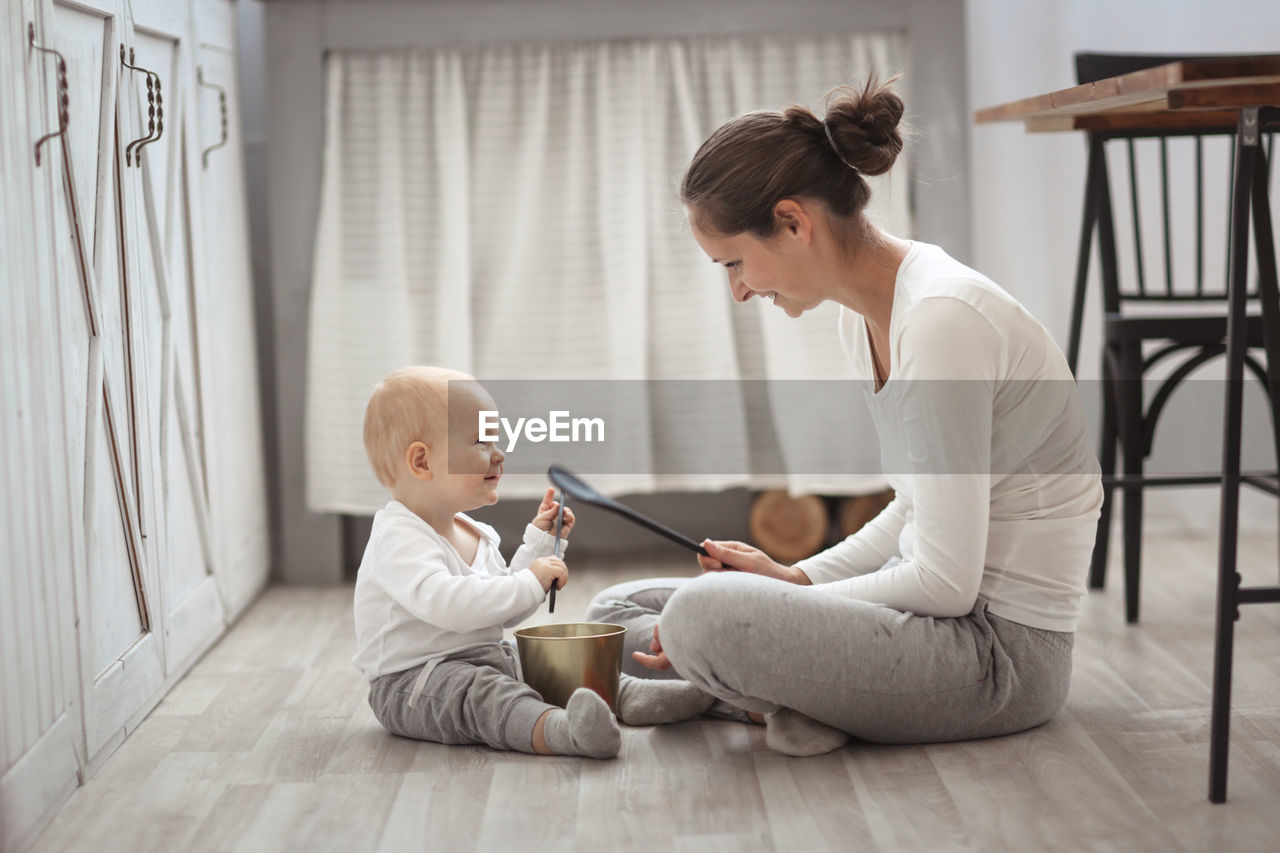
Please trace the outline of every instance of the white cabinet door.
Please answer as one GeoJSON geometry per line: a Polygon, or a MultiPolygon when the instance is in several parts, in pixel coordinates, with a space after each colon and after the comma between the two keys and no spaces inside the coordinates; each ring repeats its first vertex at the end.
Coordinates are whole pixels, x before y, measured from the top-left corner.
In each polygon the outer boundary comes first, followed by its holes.
{"type": "Polygon", "coordinates": [[[53,253],[58,293],[62,298],[60,340],[63,357],[63,388],[68,427],[68,458],[84,462],[71,470],[70,489],[84,536],[76,587],[84,702],[85,741],[89,759],[123,737],[125,724],[162,687],[164,672],[158,622],[153,546],[143,537],[151,523],[145,514],[153,495],[145,449],[149,434],[133,345],[138,336],[138,287],[128,273],[127,201],[122,192],[124,143],[137,124],[120,105],[119,34],[127,29],[122,19],[123,5],[111,0],[51,2],[48,37],[67,59],[71,120],[59,164],[65,175],[61,192],[56,193],[53,253]]]}
{"type": "Polygon", "coordinates": [[[216,85],[235,95],[233,6],[224,0],[4,0],[0,7],[0,399],[0,793],[0,840],[0,849],[23,849],[80,779],[91,774],[265,583],[268,566],[267,514],[242,163],[235,103],[218,99],[216,85]],[[65,102],[57,58],[31,45],[61,53],[65,102]]]}
{"type": "Polygon", "coordinates": [[[204,447],[199,430],[202,388],[198,380],[196,348],[200,321],[193,299],[191,209],[195,205],[190,181],[195,80],[189,6],[162,0],[132,0],[129,35],[124,39],[128,60],[121,81],[121,103],[139,129],[131,152],[128,144],[122,183],[127,222],[127,268],[134,285],[138,335],[134,339],[135,386],[139,388],[139,419],[146,422],[148,440],[143,448],[156,498],[148,505],[155,529],[153,548],[168,670],[180,669],[209,645],[227,622],[213,574],[204,447]]]}
{"type": "Polygon", "coordinates": [[[75,634],[74,570],[84,536],[66,487],[69,469],[77,463],[65,454],[58,295],[52,268],[52,199],[62,175],[58,137],[40,143],[41,165],[35,163],[36,142],[59,128],[58,64],[54,56],[31,45],[44,45],[46,27],[35,0],[10,0],[0,6],[0,111],[5,131],[0,137],[0,358],[0,565],[0,788],[0,850],[24,849],[45,821],[52,805],[69,795],[77,782],[82,734],[75,634]]]}
{"type": "Polygon", "coordinates": [[[197,311],[201,317],[200,361],[207,391],[203,411],[208,447],[209,490],[216,572],[230,610],[238,613],[266,582],[269,562],[268,518],[251,272],[235,58],[233,51],[217,42],[233,31],[227,20],[233,11],[229,3],[198,2],[197,25],[204,21],[206,30],[197,32],[198,97],[196,126],[200,158],[192,163],[199,176],[202,251],[197,252],[197,311]]]}

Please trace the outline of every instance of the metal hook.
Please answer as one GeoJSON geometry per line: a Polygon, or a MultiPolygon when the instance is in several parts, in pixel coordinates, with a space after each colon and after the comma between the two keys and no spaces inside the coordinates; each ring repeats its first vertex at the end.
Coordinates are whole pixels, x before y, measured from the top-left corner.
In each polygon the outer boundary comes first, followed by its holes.
{"type": "Polygon", "coordinates": [[[69,104],[68,85],[65,60],[57,50],[41,46],[36,42],[34,23],[30,21],[28,26],[29,46],[36,51],[52,54],[57,57],[58,83],[58,131],[43,135],[35,144],[35,161],[38,168],[41,163],[41,147],[45,141],[64,135],[69,124],[69,104]]]}
{"type": "Polygon", "coordinates": [[[134,50],[129,48],[126,61],[126,51],[123,42],[120,46],[120,60],[124,67],[145,73],[147,82],[148,118],[148,131],[146,135],[130,142],[126,147],[126,165],[134,164],[141,166],[140,153],[144,146],[159,139],[163,131],[163,101],[161,90],[160,78],[158,74],[135,64],[134,50]]]}
{"type": "Polygon", "coordinates": [[[197,82],[200,87],[216,90],[219,95],[221,126],[221,138],[219,142],[212,145],[202,151],[202,167],[207,169],[208,157],[211,152],[226,145],[228,138],[227,105],[226,93],[224,87],[204,81],[202,65],[197,67],[197,82]]]}
{"type": "Polygon", "coordinates": [[[161,90],[161,80],[157,72],[146,71],[149,77],[148,90],[151,91],[150,78],[154,78],[155,112],[155,130],[154,135],[143,139],[135,150],[134,155],[135,164],[140,165],[140,152],[144,147],[161,138],[164,129],[163,118],[163,98],[161,90]]]}

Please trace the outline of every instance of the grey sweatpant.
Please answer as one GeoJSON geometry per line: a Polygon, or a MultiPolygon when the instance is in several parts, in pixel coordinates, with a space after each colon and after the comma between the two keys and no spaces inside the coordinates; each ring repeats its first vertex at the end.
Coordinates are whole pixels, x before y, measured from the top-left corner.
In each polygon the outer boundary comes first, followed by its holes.
{"type": "Polygon", "coordinates": [[[485,744],[494,748],[533,753],[532,736],[534,727],[541,714],[556,707],[542,701],[541,696],[520,679],[514,656],[504,652],[496,644],[466,650],[438,663],[413,707],[408,703],[422,666],[377,678],[370,685],[369,703],[378,721],[391,733],[410,738],[447,744],[485,744]]]}
{"type": "Polygon", "coordinates": [[[1070,680],[1073,634],[1033,628],[994,616],[981,598],[971,614],[954,618],[923,617],[748,573],[724,572],[693,578],[660,578],[623,583],[600,592],[587,611],[587,619],[627,626],[624,672],[641,677],[682,677],[721,700],[750,711],[769,712],[787,707],[867,741],[886,743],[926,743],[988,737],[1017,732],[1046,722],[1064,704],[1070,680]],[[630,659],[632,650],[647,650],[655,624],[660,622],[660,639],[675,669],[656,674],[630,659]]]}

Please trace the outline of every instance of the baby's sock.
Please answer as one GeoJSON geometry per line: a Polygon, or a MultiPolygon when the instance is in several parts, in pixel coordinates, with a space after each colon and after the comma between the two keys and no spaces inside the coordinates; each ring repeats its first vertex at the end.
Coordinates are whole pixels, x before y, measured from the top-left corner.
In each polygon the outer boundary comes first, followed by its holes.
{"type": "Polygon", "coordinates": [[[620,749],[620,730],[607,703],[590,688],[578,688],[571,695],[564,711],[554,710],[547,716],[542,733],[548,746],[556,755],[579,755],[602,759],[615,757],[620,749]]]}
{"type": "Polygon", "coordinates": [[[647,679],[622,675],[620,681],[618,701],[618,716],[621,721],[632,726],[645,726],[672,723],[692,719],[701,715],[711,707],[715,699],[687,681],[647,679]]]}
{"type": "Polygon", "coordinates": [[[801,757],[824,754],[844,746],[850,738],[849,734],[808,717],[794,710],[783,708],[776,712],[765,714],[766,734],[766,743],[771,749],[788,755],[801,757]]]}

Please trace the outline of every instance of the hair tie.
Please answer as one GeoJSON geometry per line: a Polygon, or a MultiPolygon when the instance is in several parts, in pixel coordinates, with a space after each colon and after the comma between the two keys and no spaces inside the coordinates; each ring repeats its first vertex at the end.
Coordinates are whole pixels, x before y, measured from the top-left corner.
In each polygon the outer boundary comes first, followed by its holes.
{"type": "Polygon", "coordinates": [[[837,144],[827,119],[823,118],[822,123],[828,142],[830,146],[842,163],[855,172],[860,174],[859,170],[845,159],[837,144]]]}

